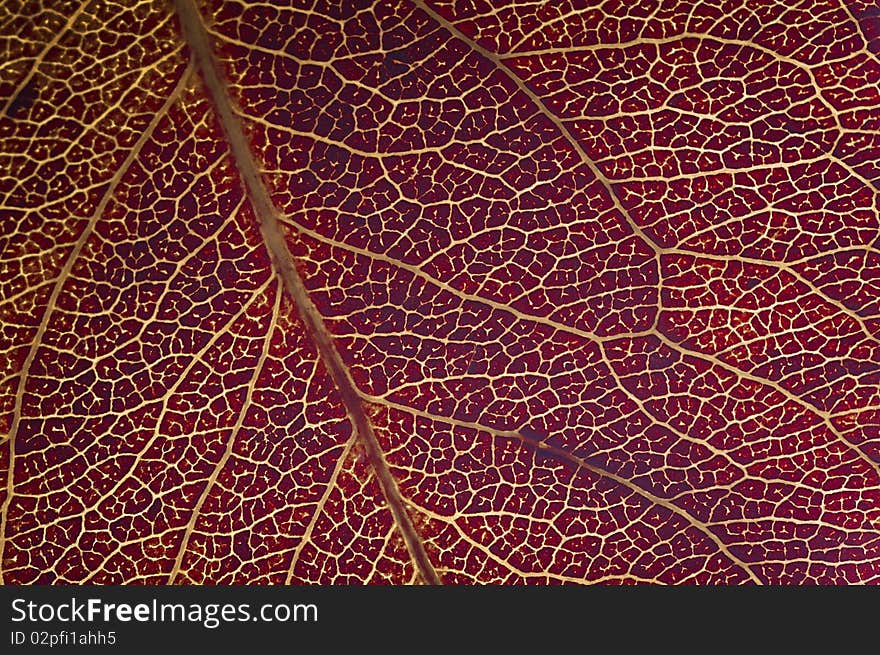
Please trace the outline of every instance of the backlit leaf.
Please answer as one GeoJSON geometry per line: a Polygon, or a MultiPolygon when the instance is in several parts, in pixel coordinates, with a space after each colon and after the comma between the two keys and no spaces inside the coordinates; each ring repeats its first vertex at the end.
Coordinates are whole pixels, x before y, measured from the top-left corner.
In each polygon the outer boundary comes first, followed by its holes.
{"type": "Polygon", "coordinates": [[[674,0],[514,3],[507,0],[289,3],[15,0],[0,8],[0,158],[0,350],[2,581],[13,583],[877,583],[880,575],[880,11],[868,0],[686,2],[674,0]]]}

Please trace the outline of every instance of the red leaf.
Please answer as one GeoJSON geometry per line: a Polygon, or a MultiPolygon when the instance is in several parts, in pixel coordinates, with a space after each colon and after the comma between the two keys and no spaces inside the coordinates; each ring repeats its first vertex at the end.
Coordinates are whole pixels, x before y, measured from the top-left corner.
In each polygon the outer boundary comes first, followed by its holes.
{"type": "Polygon", "coordinates": [[[0,73],[3,218],[0,277],[4,366],[0,380],[0,427],[3,433],[2,580],[7,583],[875,583],[880,581],[880,69],[876,7],[867,2],[695,4],[680,1],[522,4],[487,2],[319,3],[312,8],[178,0],[176,5],[13,5],[3,41],[8,63],[0,73]]]}

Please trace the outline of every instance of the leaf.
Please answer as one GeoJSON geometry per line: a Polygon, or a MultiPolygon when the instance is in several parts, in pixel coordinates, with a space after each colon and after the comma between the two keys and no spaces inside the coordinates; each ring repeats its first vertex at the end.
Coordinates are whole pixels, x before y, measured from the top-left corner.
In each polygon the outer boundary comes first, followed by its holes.
{"type": "Polygon", "coordinates": [[[880,579],[880,16],[869,2],[647,3],[347,2],[287,6],[211,0],[206,3],[61,2],[4,4],[0,134],[3,152],[2,345],[2,580],[7,583],[877,583],[880,579]]]}

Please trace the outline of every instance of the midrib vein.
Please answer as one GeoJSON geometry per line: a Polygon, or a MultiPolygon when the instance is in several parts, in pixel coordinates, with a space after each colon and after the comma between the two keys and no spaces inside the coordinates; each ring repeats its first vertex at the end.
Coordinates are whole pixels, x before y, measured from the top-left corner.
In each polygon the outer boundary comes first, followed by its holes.
{"type": "Polygon", "coordinates": [[[294,302],[311,339],[341,398],[353,427],[357,432],[395,522],[399,529],[412,559],[423,580],[429,584],[441,584],[440,579],[428,557],[422,541],[413,524],[377,439],[362,400],[319,312],[311,300],[285,241],[279,221],[280,214],[274,205],[262,179],[239,120],[232,106],[202,18],[193,0],[173,0],[182,26],[185,39],[197,60],[203,81],[212,101],[249,199],[259,222],[261,234],[286,290],[294,302]]]}

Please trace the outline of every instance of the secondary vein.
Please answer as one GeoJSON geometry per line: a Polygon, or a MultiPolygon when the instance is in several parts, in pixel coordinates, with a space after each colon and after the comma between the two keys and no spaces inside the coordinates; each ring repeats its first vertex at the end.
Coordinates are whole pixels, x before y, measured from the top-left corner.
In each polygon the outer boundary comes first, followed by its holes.
{"type": "Polygon", "coordinates": [[[412,559],[423,580],[429,584],[442,584],[406,509],[398,487],[382,451],[363,402],[336,347],[320,313],[312,301],[285,240],[280,223],[280,213],[275,207],[265,186],[238,117],[232,106],[225,82],[222,78],[204,22],[193,0],[174,0],[187,44],[192,50],[200,68],[202,78],[212,100],[249,199],[260,224],[262,236],[286,291],[295,303],[300,316],[341,398],[353,427],[358,434],[390,510],[399,529],[412,559]]]}

